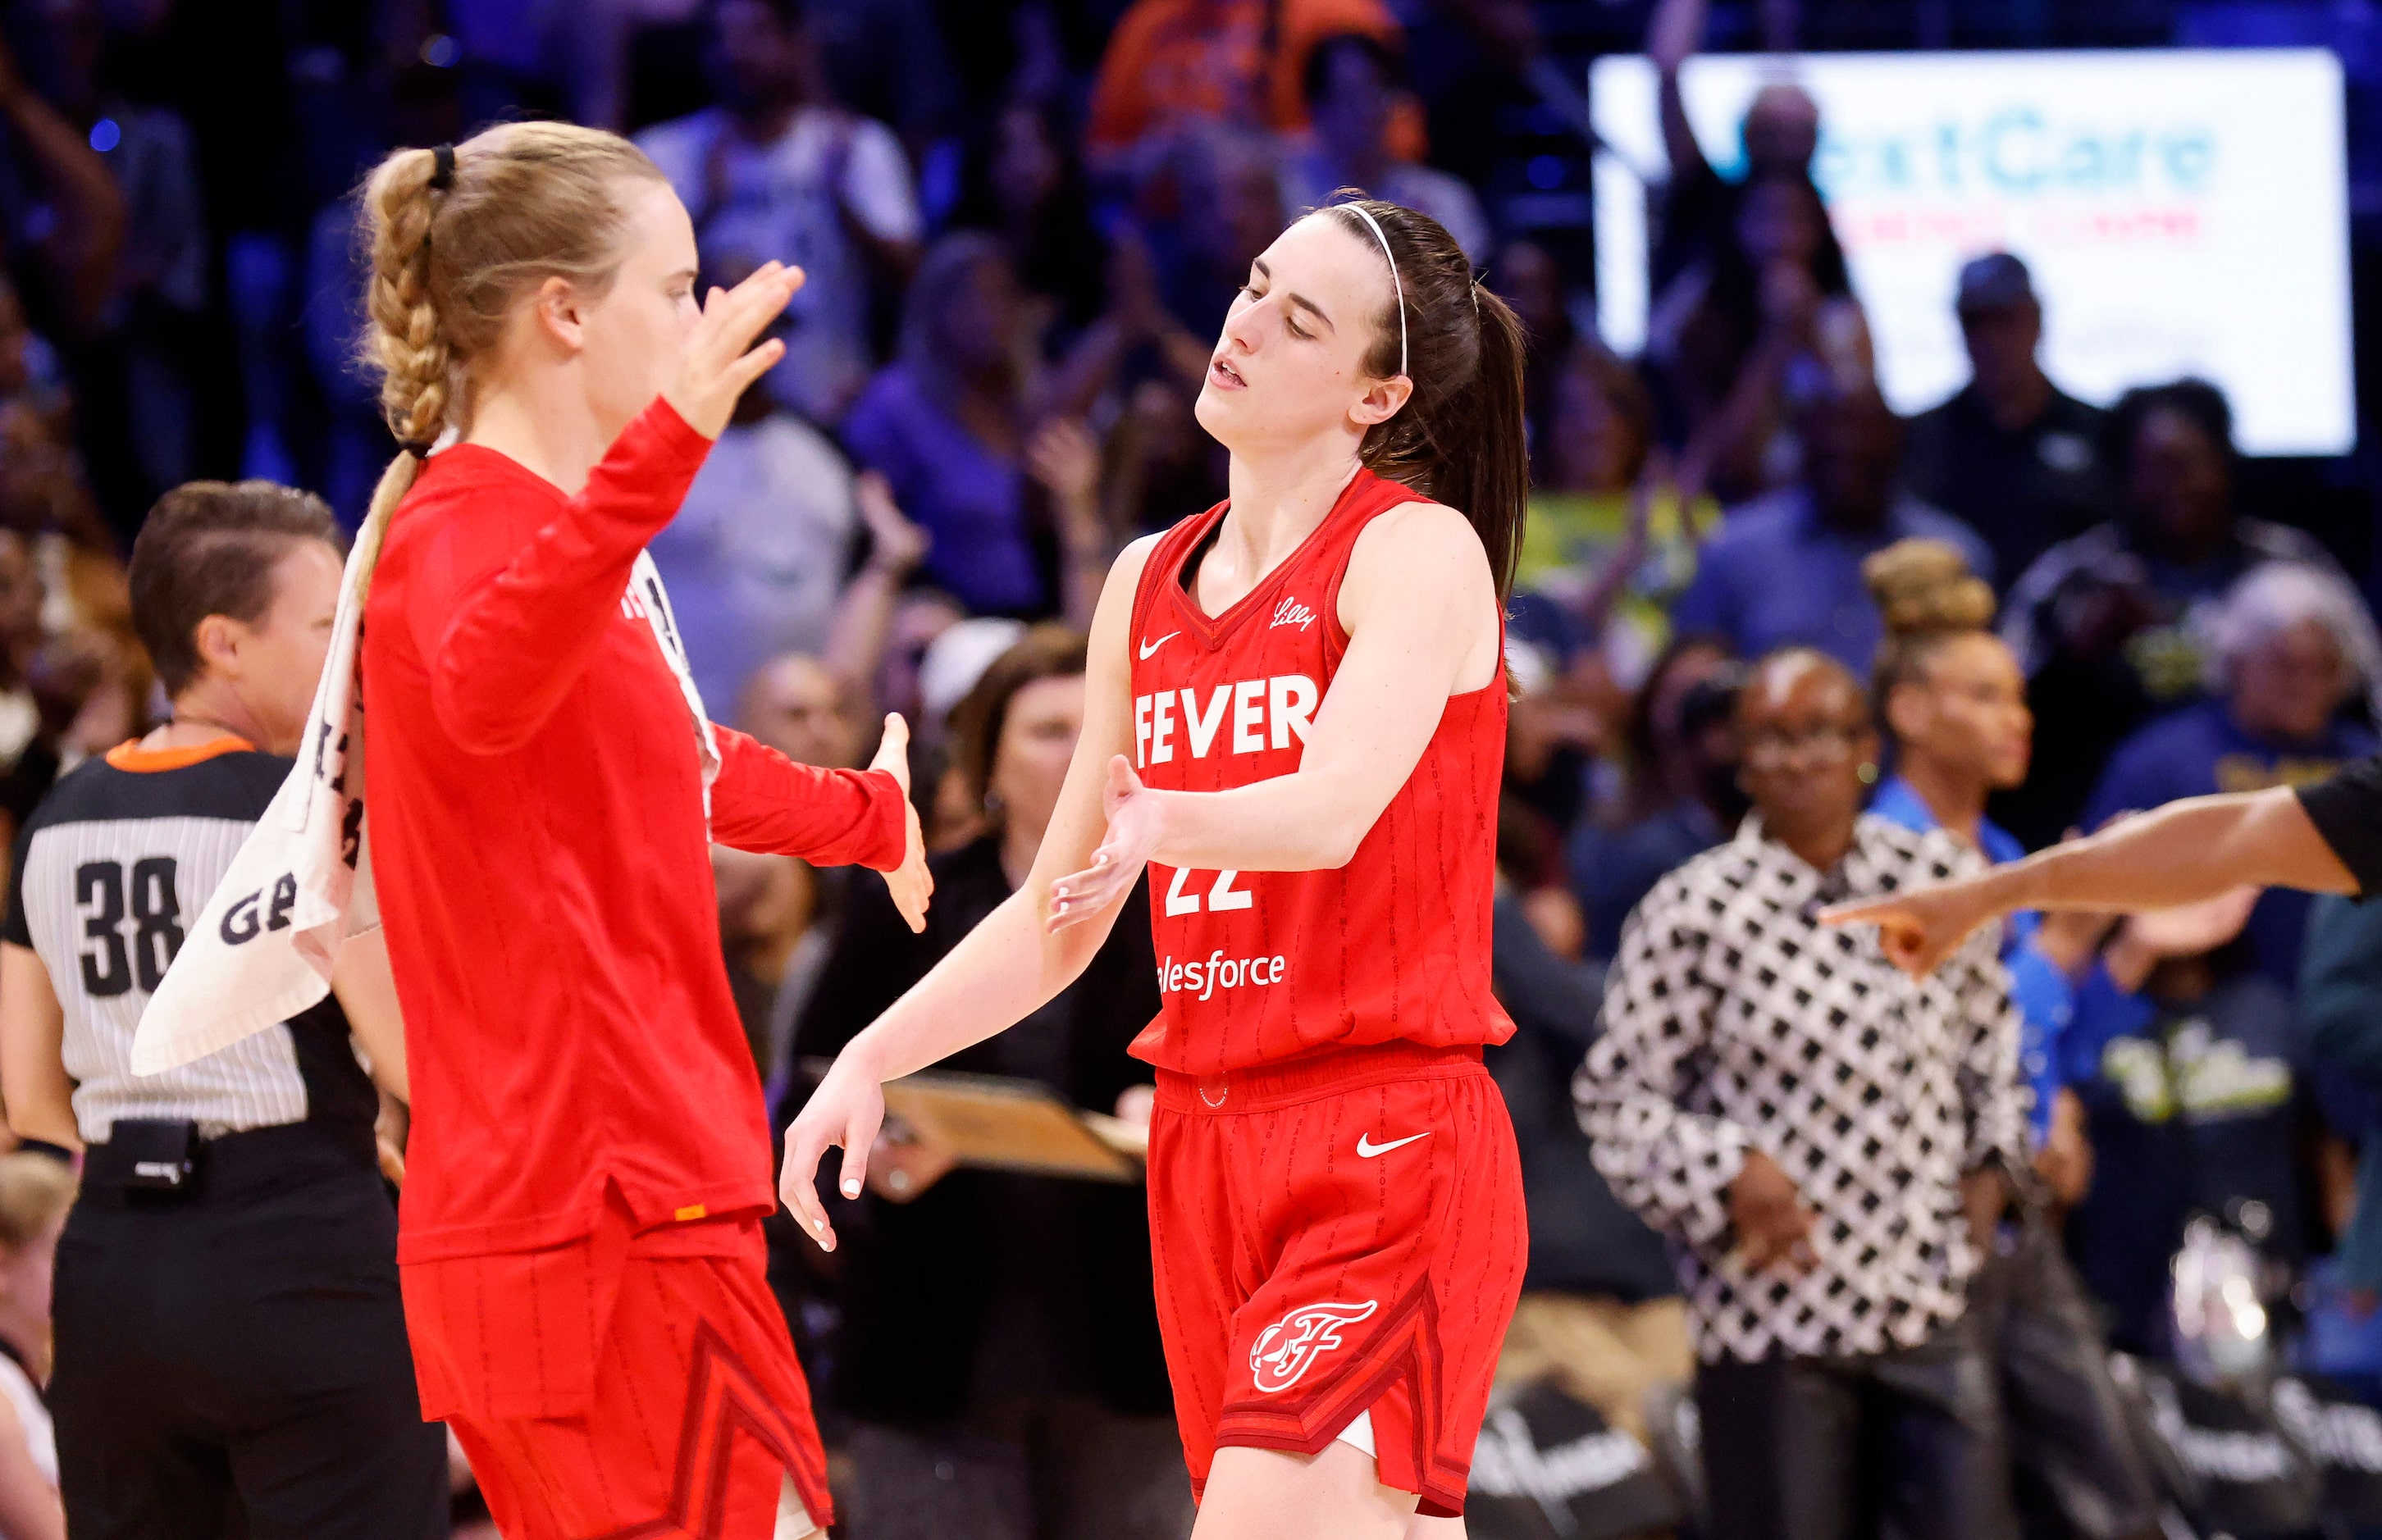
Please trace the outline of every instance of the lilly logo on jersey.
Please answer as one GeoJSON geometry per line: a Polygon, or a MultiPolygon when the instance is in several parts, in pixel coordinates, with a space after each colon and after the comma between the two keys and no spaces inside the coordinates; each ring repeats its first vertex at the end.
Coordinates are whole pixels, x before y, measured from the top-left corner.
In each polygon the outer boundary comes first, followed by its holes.
{"type": "Polygon", "coordinates": [[[1286,594],[1279,602],[1270,623],[1269,629],[1286,625],[1297,625],[1303,631],[1309,628],[1316,617],[1316,611],[1286,594]]]}
{"type": "Polygon", "coordinates": [[[1320,693],[1314,680],[1305,675],[1285,675],[1215,685],[1203,708],[1197,689],[1169,690],[1135,697],[1135,715],[1138,766],[1167,763],[1175,758],[1178,703],[1183,736],[1194,759],[1205,759],[1217,747],[1228,716],[1232,727],[1228,752],[1237,755],[1288,748],[1294,736],[1304,745],[1320,693]]]}
{"type": "Polygon", "coordinates": [[[1250,1365],[1255,1387],[1262,1393],[1276,1393],[1288,1389],[1301,1378],[1320,1353],[1344,1346],[1337,1328],[1361,1322],[1376,1313],[1376,1300],[1356,1303],[1325,1302],[1298,1307],[1264,1330],[1251,1350],[1250,1365]]]}

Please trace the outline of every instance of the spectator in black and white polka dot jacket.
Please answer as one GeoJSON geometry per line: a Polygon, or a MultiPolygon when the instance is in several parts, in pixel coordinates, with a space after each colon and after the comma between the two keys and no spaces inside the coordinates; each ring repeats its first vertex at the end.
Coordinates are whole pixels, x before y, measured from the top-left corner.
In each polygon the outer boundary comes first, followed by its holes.
{"type": "Polygon", "coordinates": [[[1964,1288],[2025,1156],[2028,1094],[2018,1073],[2020,1025],[1990,927],[1923,981],[1897,971],[1868,930],[1830,929],[1817,919],[1824,904],[1965,874],[1980,858],[1940,831],[1922,835],[1860,812],[1879,746],[1861,691],[1836,661],[1799,648],[1773,654],[1753,672],[1737,704],[1745,788],[1757,808],[1734,838],[1668,874],[1633,913],[1609,978],[1602,1033],[1574,1088],[1597,1166],[1622,1201],[1671,1237],[1699,1351],[1698,1394],[1713,1533],[1792,1539],[1834,1533],[1862,1490],[1855,1447],[1885,1439],[1888,1500],[1915,1537],[1991,1535],[2008,1520],[1991,1375],[1963,1325],[1964,1288]]]}

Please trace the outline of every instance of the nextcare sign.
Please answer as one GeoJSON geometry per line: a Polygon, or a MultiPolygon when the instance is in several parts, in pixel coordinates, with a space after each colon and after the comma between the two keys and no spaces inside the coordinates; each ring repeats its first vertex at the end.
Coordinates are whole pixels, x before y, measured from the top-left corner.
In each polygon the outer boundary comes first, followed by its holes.
{"type": "MultiPolygon", "coordinates": [[[[1814,166],[1876,341],[1882,386],[1898,411],[1923,410],[1959,387],[1968,373],[1951,299],[1958,265],[1996,248],[2019,253],[2033,271],[2045,311],[2044,365],[2067,390],[2104,403],[2130,385],[2197,373],[2223,386],[2233,403],[2241,447],[2255,454],[2333,454],[2354,441],[2341,75],[2331,53],[2296,50],[1699,56],[1681,81],[1689,121],[1709,160],[1731,177],[1744,168],[1739,123],[1756,90],[1770,79],[1795,79],[1821,104],[1823,133],[1814,166]]],[[[1647,336],[1647,182],[1667,177],[1652,67],[1641,57],[1604,57],[1590,70],[1593,119],[1609,146],[1594,165],[1599,326],[1610,347],[1636,354],[1647,336]]]]}

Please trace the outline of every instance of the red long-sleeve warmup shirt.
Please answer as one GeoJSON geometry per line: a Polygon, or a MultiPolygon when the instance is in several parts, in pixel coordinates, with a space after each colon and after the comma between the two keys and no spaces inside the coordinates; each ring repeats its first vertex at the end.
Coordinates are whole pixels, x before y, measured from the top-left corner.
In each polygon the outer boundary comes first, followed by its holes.
{"type": "Polygon", "coordinates": [[[588,1234],[615,1183],[641,1226],[768,1207],[774,1203],[765,1106],[722,965],[707,842],[890,870],[903,854],[902,797],[890,775],[810,769],[724,727],[706,835],[697,741],[684,698],[648,624],[626,592],[635,556],[674,514],[710,445],[659,399],[623,434],[575,498],[496,451],[463,444],[433,458],[394,515],[368,595],[363,657],[369,839],[407,1039],[414,1103],[399,1255],[406,1263],[526,1251],[588,1234]]]}

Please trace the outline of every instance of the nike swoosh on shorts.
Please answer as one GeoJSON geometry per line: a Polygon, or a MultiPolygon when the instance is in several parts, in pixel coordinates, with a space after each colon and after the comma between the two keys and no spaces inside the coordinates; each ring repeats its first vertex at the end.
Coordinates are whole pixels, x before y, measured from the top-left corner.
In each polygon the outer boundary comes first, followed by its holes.
{"type": "Polygon", "coordinates": [[[1370,1142],[1369,1133],[1360,1135],[1356,1151],[1360,1158],[1371,1158],[1429,1136],[1430,1130],[1384,1143],[1375,1144],[1370,1142]]]}

